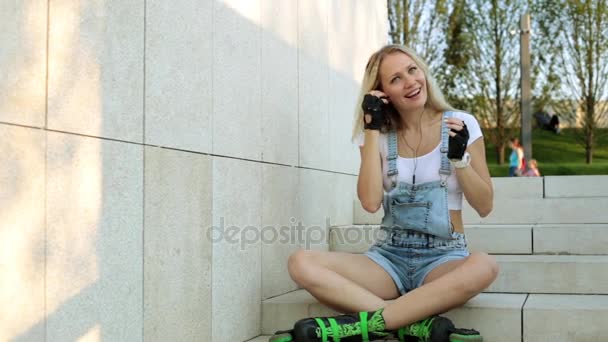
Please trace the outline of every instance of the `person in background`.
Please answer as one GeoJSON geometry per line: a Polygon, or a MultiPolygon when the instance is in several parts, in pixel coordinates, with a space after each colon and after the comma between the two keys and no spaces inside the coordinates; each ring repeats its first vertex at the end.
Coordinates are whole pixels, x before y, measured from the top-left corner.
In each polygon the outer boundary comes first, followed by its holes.
{"type": "Polygon", "coordinates": [[[509,177],[521,176],[523,169],[523,158],[524,154],[523,149],[519,142],[519,139],[514,137],[509,140],[509,146],[512,150],[509,159],[509,177]]]}
{"type": "Polygon", "coordinates": [[[538,168],[537,161],[538,160],[532,159],[529,161],[528,168],[524,173],[523,176],[530,177],[539,177],[541,176],[538,168]]]}
{"type": "Polygon", "coordinates": [[[560,123],[557,114],[554,114],[551,118],[550,123],[549,121],[550,131],[551,129],[554,133],[559,134],[560,132],[560,123]]]}

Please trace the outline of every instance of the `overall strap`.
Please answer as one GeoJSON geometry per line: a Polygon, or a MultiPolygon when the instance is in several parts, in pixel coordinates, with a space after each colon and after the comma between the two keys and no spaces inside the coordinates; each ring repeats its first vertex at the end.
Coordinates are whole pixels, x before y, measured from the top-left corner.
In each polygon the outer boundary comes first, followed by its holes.
{"type": "Polygon", "coordinates": [[[447,182],[447,178],[451,175],[451,166],[447,155],[449,143],[449,129],[446,124],[445,119],[452,117],[452,112],[444,112],[442,120],[441,125],[441,145],[440,149],[441,155],[441,167],[439,171],[441,182],[441,186],[446,186],[447,182]]]}
{"type": "Polygon", "coordinates": [[[397,175],[398,173],[396,161],[397,162],[398,153],[397,140],[397,136],[395,131],[389,132],[387,137],[388,143],[388,152],[387,156],[388,168],[387,175],[391,180],[391,189],[396,187],[397,183],[397,175]]]}

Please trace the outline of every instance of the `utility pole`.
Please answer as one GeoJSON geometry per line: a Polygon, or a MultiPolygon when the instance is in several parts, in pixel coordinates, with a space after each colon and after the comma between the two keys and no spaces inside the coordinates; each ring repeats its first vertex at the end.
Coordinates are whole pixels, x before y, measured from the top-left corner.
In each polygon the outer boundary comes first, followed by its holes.
{"type": "Polygon", "coordinates": [[[525,14],[521,16],[520,31],[520,57],[521,79],[521,139],[524,151],[524,156],[527,161],[532,160],[532,142],[531,127],[532,119],[531,110],[530,59],[530,14],[525,14]]]}

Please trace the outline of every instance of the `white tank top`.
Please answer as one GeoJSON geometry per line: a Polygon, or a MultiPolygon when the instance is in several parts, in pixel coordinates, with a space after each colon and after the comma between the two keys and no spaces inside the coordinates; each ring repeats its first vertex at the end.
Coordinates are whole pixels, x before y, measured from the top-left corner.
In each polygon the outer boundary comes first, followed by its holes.
{"type": "MultiPolygon", "coordinates": [[[[440,142],[430,153],[417,157],[416,166],[416,184],[440,180],[439,171],[441,164],[440,142]]],[[[452,165],[452,174],[447,178],[448,198],[448,210],[461,210],[463,193],[452,165]]],[[[461,112],[452,112],[454,117],[463,120],[467,126],[469,134],[468,146],[482,136],[480,127],[475,117],[467,113],[461,112]]],[[[387,192],[391,190],[391,179],[387,176],[388,166],[387,158],[388,150],[387,134],[380,134],[379,139],[379,150],[382,160],[383,183],[384,189],[387,192]]],[[[404,158],[399,156],[397,160],[398,182],[412,183],[412,179],[414,168],[414,158],[404,158]]],[[[359,146],[364,146],[364,134],[362,133],[359,139],[359,146]]]]}

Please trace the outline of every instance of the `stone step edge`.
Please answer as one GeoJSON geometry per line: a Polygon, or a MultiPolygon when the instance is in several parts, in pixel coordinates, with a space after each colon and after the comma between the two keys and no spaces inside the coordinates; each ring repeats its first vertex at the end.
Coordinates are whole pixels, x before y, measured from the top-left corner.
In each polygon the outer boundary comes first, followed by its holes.
{"type": "MultiPolygon", "coordinates": [[[[578,227],[576,228],[586,227],[595,228],[604,227],[608,230],[608,223],[505,223],[501,224],[497,223],[472,223],[468,224],[464,224],[465,232],[467,228],[478,228],[487,229],[497,228],[495,229],[512,227],[515,228],[545,228],[554,227],[559,228],[578,227]]],[[[352,224],[340,225],[333,225],[328,228],[331,229],[339,229],[361,227],[365,227],[380,228],[380,223],[360,224],[352,224]]]]}
{"type": "MultiPolygon", "coordinates": [[[[482,292],[461,307],[466,308],[518,309],[554,309],[559,310],[566,309],[595,310],[608,311],[608,294],[565,294],[543,293],[506,293],[482,292]],[[561,302],[552,307],[551,303],[553,302],[561,302]]],[[[292,305],[296,304],[307,305],[315,304],[322,305],[320,302],[304,289],[298,289],[287,293],[263,300],[261,304],[281,304],[292,305]]]]}
{"type": "MultiPolygon", "coordinates": [[[[584,255],[576,254],[578,255],[566,254],[509,254],[501,253],[499,254],[489,254],[497,258],[497,262],[536,263],[553,263],[557,262],[562,263],[582,263],[586,264],[590,262],[599,263],[606,263],[608,266],[608,255],[584,255]]],[[[352,253],[355,254],[364,254],[362,253],[352,253]]]]}
{"type": "MultiPolygon", "coordinates": [[[[324,316],[339,314],[318,302],[307,290],[300,289],[262,301],[262,334],[270,334],[284,326],[289,326],[295,320],[307,317],[312,317],[317,315],[324,316]]],[[[471,309],[484,310],[486,307],[501,310],[514,310],[521,315],[521,309],[527,297],[527,294],[493,294],[481,293],[462,307],[463,310],[471,309]]],[[[454,310],[457,311],[462,310],[459,308],[454,310]]]]}
{"type": "MultiPolygon", "coordinates": [[[[482,250],[493,255],[608,255],[608,249],[602,247],[606,239],[598,240],[594,237],[598,234],[603,234],[604,230],[608,231],[608,224],[507,224],[499,225],[493,224],[481,225],[465,225],[465,230],[472,250],[482,250]],[[575,246],[570,246],[567,242],[576,231],[582,233],[581,241],[585,243],[575,246]],[[491,236],[505,237],[500,244],[497,240],[490,239],[491,236]],[[546,234],[550,234],[555,231],[557,235],[540,240],[546,234]]],[[[331,251],[362,253],[374,243],[380,236],[380,225],[376,224],[355,225],[351,224],[331,226],[327,232],[327,241],[331,251]]]]}
{"type": "MultiPolygon", "coordinates": [[[[501,294],[483,293],[471,299],[468,303],[461,307],[442,314],[457,321],[463,319],[478,322],[480,314],[483,318],[487,314],[493,315],[505,315],[509,316],[515,314],[518,321],[509,320],[512,324],[517,324],[517,329],[521,329],[522,340],[526,334],[535,333],[534,329],[538,330],[537,326],[526,328],[526,322],[548,315],[557,315],[566,322],[570,319],[571,315],[580,312],[589,315],[590,310],[596,316],[606,317],[608,313],[608,295],[543,294],[501,294]],[[470,315],[475,311],[475,316],[470,315]]],[[[333,315],[332,311],[327,309],[306,291],[301,289],[262,302],[262,315],[269,315],[266,319],[281,319],[274,316],[285,314],[291,319],[300,319],[295,316],[310,317],[317,315],[324,316],[333,315]],[[284,304],[284,308],[280,307],[284,304]]],[[[272,332],[262,330],[263,336],[269,336],[272,332]]],[[[570,331],[567,326],[561,333],[566,333],[570,331]]],[[[273,330],[274,326],[267,326],[266,330],[273,330]]]]}
{"type": "MultiPolygon", "coordinates": [[[[503,308],[520,308],[522,306],[514,305],[512,301],[509,303],[508,299],[512,299],[518,296],[520,297],[530,295],[529,293],[488,293],[484,292],[470,300],[465,306],[503,308]],[[487,304],[493,301],[493,299],[502,304],[502,305],[497,306],[487,304]],[[502,303],[500,299],[503,299],[502,303]]],[[[305,305],[314,304],[320,304],[318,300],[311,295],[310,293],[303,289],[298,289],[263,300],[261,304],[307,304],[305,305]]],[[[608,294],[604,296],[608,298],[608,294]]]]}

